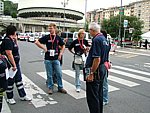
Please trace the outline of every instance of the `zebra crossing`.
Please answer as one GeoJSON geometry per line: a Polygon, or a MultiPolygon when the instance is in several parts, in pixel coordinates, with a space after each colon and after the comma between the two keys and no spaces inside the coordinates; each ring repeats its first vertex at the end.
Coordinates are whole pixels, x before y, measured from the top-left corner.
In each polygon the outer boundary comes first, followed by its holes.
{"type": "MultiPolygon", "coordinates": [[[[121,66],[114,65],[112,68],[112,69],[109,70],[110,74],[108,78],[109,81],[125,86],[131,88],[142,85],[141,83],[141,81],[145,83],[150,83],[150,72],[147,72],[138,70],[125,67],[121,66]],[[131,80],[134,79],[136,80],[136,82],[131,80]],[[121,76],[115,76],[116,74],[121,76]],[[128,78],[132,78],[130,79],[128,81],[128,78]],[[125,77],[126,79],[123,78],[125,77]],[[138,82],[139,80],[140,82],[138,82]]],[[[33,104],[35,108],[38,108],[53,104],[57,104],[59,101],[53,98],[45,92],[28,78],[24,73],[23,75],[22,75],[25,88],[25,89],[27,93],[32,99],[31,103],[33,104]]],[[[63,79],[63,83],[64,87],[67,91],[70,96],[75,99],[82,99],[86,97],[85,88],[83,90],[82,88],[80,93],[77,93],[75,90],[75,85],[69,81],[65,79],[63,79]]],[[[75,77],[75,72],[72,70],[66,69],[68,70],[62,70],[63,76],[65,76],[71,78],[73,81],[75,77]]],[[[122,89],[118,86],[115,86],[111,84],[109,84],[109,92],[119,91],[122,89]]],[[[11,113],[9,106],[4,100],[3,110],[2,113],[11,113]]],[[[46,80],[46,72],[37,72],[35,73],[46,80]]],[[[86,82],[83,80],[83,76],[81,71],[80,81],[81,80],[83,85],[86,82]]]]}

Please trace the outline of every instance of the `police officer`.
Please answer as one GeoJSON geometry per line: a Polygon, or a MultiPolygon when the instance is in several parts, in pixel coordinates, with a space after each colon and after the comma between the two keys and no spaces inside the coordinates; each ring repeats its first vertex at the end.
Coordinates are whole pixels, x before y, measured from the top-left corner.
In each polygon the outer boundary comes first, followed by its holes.
{"type": "Polygon", "coordinates": [[[13,96],[13,86],[15,82],[20,98],[20,100],[30,101],[32,99],[27,96],[26,97],[26,92],[25,92],[22,80],[20,65],[19,63],[20,59],[19,50],[17,42],[16,30],[17,30],[15,26],[9,25],[6,29],[6,35],[3,42],[2,43],[1,47],[2,51],[2,53],[6,55],[11,65],[7,65],[10,67],[12,67],[13,72],[14,71],[18,70],[17,71],[13,79],[11,78],[8,79],[8,86],[6,91],[7,97],[7,102],[10,104],[15,104],[16,102],[13,98],[14,94],[13,96]]]}
{"type": "Polygon", "coordinates": [[[2,55],[1,54],[0,52],[0,113],[1,113],[2,108],[3,96],[3,92],[6,90],[7,86],[6,73],[5,71],[7,67],[7,64],[6,57],[2,55]]]}
{"type": "Polygon", "coordinates": [[[86,89],[87,101],[90,112],[91,113],[103,113],[103,81],[104,77],[106,74],[106,68],[104,64],[105,61],[106,63],[107,57],[107,49],[109,45],[108,44],[104,36],[100,32],[100,26],[96,23],[94,22],[89,25],[89,31],[91,36],[93,37],[92,41],[92,45],[89,52],[86,62],[86,68],[90,68],[90,72],[86,78],[86,89]]]}

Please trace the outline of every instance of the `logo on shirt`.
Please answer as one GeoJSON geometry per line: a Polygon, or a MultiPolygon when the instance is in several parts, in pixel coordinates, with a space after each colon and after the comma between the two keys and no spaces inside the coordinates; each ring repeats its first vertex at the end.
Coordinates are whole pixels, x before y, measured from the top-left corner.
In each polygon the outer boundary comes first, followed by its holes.
{"type": "Polygon", "coordinates": [[[80,44],[75,44],[75,46],[80,46],[80,44]]]}
{"type": "Polygon", "coordinates": [[[103,45],[109,46],[107,45],[109,45],[107,41],[103,41],[103,45]]]}

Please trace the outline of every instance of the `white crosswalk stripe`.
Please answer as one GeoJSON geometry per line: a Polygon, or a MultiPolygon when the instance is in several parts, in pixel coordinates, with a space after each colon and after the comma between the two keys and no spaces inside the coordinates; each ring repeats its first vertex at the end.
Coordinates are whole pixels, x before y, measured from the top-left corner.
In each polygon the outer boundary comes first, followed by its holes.
{"type": "Polygon", "coordinates": [[[130,58],[138,56],[139,55],[131,54],[121,54],[123,55],[119,55],[116,57],[128,58],[130,58]]]}
{"type": "Polygon", "coordinates": [[[117,83],[130,87],[134,87],[135,86],[140,85],[140,84],[130,81],[120,78],[110,75],[109,74],[108,80],[110,80],[117,83]]]}
{"type": "Polygon", "coordinates": [[[48,104],[55,104],[58,102],[56,101],[52,98],[40,88],[29,79],[23,74],[22,75],[23,80],[26,93],[30,96],[29,97],[33,98],[32,99],[31,103],[37,108],[45,106],[48,104]],[[50,100],[46,100],[45,97],[44,99],[42,95],[44,95],[50,100]]]}
{"type": "MultiPolygon", "coordinates": [[[[63,73],[71,77],[75,78],[75,72],[70,70],[62,70],[63,73]]],[[[109,88],[109,92],[116,91],[116,90],[120,90],[120,89],[110,85],[108,86],[109,88]]],[[[84,82],[82,73],[80,76],[80,80],[83,82],[84,82]]]]}
{"type": "MultiPolygon", "coordinates": [[[[63,85],[64,87],[67,91],[67,93],[76,99],[77,99],[85,98],[86,94],[85,96],[85,91],[81,89],[80,93],[77,93],[75,90],[75,86],[68,82],[64,80],[63,81],[63,85]]],[[[47,79],[46,74],[46,72],[37,72],[38,76],[39,75],[45,79],[47,79]]]]}
{"type": "Polygon", "coordinates": [[[122,71],[117,70],[115,69],[111,69],[108,71],[118,74],[132,78],[143,81],[148,82],[150,82],[150,78],[145,77],[133,74],[122,71]]]}
{"type": "Polygon", "coordinates": [[[146,67],[150,68],[150,63],[144,63],[144,67],[146,67]]]}
{"type": "Polygon", "coordinates": [[[113,68],[115,68],[127,71],[133,72],[141,74],[148,75],[150,76],[150,73],[137,70],[133,69],[120,66],[113,66],[113,68]]]}

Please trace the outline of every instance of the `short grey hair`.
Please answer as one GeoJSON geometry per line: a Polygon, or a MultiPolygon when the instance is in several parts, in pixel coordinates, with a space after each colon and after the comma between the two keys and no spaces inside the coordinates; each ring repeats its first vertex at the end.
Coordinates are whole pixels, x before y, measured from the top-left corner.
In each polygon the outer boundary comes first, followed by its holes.
{"type": "Polygon", "coordinates": [[[89,24],[89,29],[91,29],[95,31],[100,32],[101,27],[100,26],[100,25],[95,22],[93,22],[89,24]]]}

